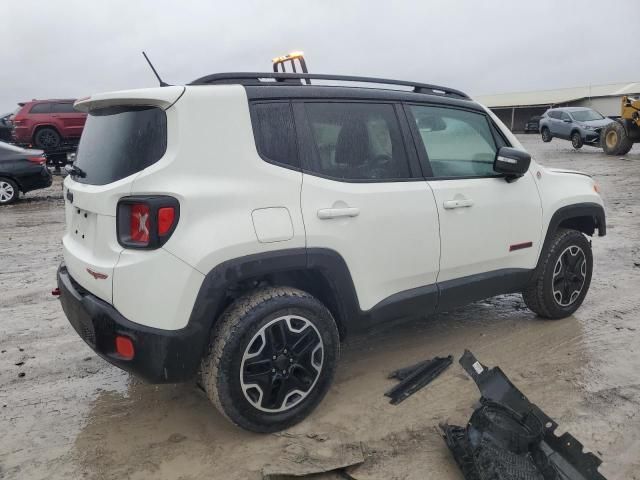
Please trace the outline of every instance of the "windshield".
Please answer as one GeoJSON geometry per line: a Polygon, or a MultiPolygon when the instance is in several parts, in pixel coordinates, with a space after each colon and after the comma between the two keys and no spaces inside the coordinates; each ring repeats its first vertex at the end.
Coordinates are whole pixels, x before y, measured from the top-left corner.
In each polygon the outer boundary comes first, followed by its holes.
{"type": "Polygon", "coordinates": [[[77,160],[73,163],[87,175],[83,177],[75,176],[74,181],[88,184],[101,185],[111,183],[138,172],[158,161],[166,151],[167,139],[166,116],[164,111],[158,107],[140,106],[119,106],[96,109],[89,112],[77,151],[77,160]]]}
{"type": "Polygon", "coordinates": [[[580,110],[571,112],[571,114],[576,121],[583,122],[596,120],[600,120],[604,118],[600,113],[594,110],[580,110]]]}

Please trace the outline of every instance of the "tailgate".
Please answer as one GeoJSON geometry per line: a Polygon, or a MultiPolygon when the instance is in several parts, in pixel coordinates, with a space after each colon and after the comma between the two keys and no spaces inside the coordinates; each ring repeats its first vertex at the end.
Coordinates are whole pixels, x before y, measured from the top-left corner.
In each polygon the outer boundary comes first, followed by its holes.
{"type": "Polygon", "coordinates": [[[96,186],[80,184],[67,177],[64,184],[66,231],[63,237],[63,253],[65,262],[70,275],[80,285],[104,301],[112,303],[112,284],[113,270],[119,258],[122,247],[117,243],[116,230],[115,205],[120,197],[127,194],[130,188],[128,182],[120,182],[107,186],[96,186]],[[98,189],[103,192],[91,191],[98,189]]]}

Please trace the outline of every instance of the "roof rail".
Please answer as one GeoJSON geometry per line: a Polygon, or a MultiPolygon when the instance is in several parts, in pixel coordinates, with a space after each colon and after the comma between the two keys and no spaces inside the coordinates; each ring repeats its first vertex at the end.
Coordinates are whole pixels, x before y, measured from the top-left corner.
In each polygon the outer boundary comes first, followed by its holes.
{"type": "Polygon", "coordinates": [[[341,75],[273,72],[234,72],[232,73],[220,73],[208,75],[193,81],[189,85],[239,84],[246,85],[303,85],[302,80],[327,80],[341,82],[347,82],[366,83],[382,85],[393,85],[411,87],[415,93],[419,93],[449,96],[465,99],[471,99],[465,93],[451,88],[435,85],[390,79],[341,75]],[[273,81],[263,81],[269,78],[273,81]]]}

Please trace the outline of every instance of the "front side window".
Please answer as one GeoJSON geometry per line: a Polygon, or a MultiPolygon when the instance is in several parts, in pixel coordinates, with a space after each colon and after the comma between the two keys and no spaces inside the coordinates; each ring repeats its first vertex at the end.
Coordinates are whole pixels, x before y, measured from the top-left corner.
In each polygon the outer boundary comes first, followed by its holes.
{"type": "Polygon", "coordinates": [[[571,121],[571,119],[570,115],[566,112],[563,111],[562,113],[561,111],[561,115],[560,119],[564,121],[567,120],[571,121]]]}
{"type": "Polygon", "coordinates": [[[394,108],[391,104],[337,103],[307,103],[305,107],[311,131],[311,141],[314,152],[311,168],[313,172],[336,179],[370,181],[390,181],[410,178],[407,157],[394,108]]]}
{"type": "Polygon", "coordinates": [[[299,167],[298,153],[295,127],[291,107],[288,102],[275,102],[273,103],[256,103],[251,106],[253,128],[257,149],[261,156],[268,161],[295,167],[299,167]]]}
{"type": "Polygon", "coordinates": [[[482,176],[496,176],[493,165],[497,149],[495,140],[489,123],[485,115],[464,110],[448,108],[425,106],[411,106],[410,110],[414,120],[434,177],[439,178],[471,177],[482,176]]]}

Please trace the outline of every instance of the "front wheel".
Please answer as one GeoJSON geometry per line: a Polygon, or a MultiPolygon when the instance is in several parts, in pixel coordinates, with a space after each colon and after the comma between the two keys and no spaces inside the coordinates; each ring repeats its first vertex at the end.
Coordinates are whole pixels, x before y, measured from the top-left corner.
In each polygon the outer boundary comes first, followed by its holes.
{"type": "Polygon", "coordinates": [[[209,353],[203,360],[201,368],[201,382],[208,396],[219,411],[235,424],[253,432],[273,432],[287,428],[303,420],[319,404],[331,385],[339,355],[339,338],[336,324],[331,314],[323,304],[310,295],[297,289],[281,287],[266,287],[254,291],[236,300],[224,313],[213,329],[209,353]]]}
{"type": "Polygon", "coordinates": [[[571,315],[580,307],[589,289],[593,266],[593,260],[590,242],[580,231],[560,229],[553,236],[550,242],[542,251],[539,263],[531,283],[523,293],[523,298],[527,306],[541,317],[552,319],[560,319],[571,315]]]}
{"type": "Polygon", "coordinates": [[[583,141],[579,132],[574,132],[571,136],[571,142],[574,149],[580,149],[583,145],[583,141]]]}
{"type": "Polygon", "coordinates": [[[552,136],[549,129],[547,127],[543,127],[541,131],[541,137],[543,142],[547,143],[551,141],[552,140],[552,136]]]}
{"type": "Polygon", "coordinates": [[[615,121],[605,126],[601,131],[600,136],[601,145],[606,155],[625,155],[630,150],[634,143],[629,139],[624,125],[619,122],[615,121]]]}

